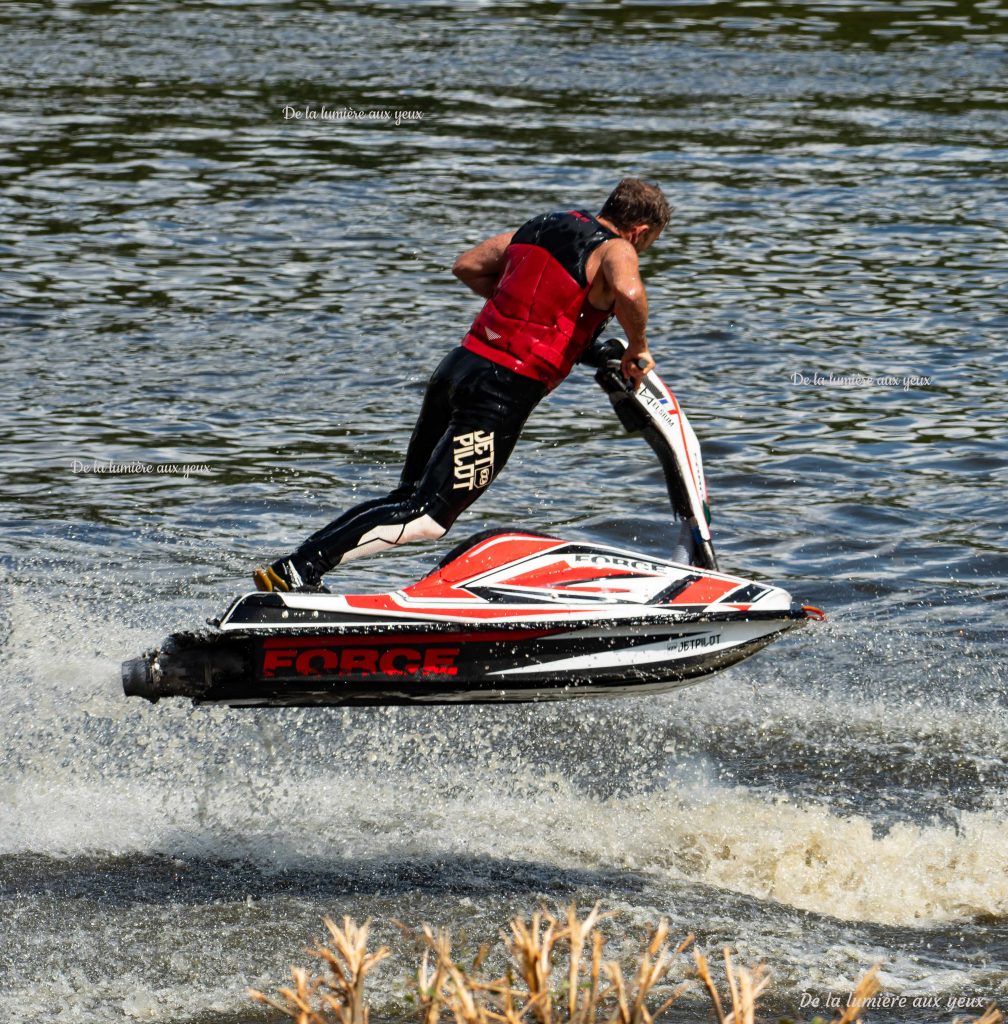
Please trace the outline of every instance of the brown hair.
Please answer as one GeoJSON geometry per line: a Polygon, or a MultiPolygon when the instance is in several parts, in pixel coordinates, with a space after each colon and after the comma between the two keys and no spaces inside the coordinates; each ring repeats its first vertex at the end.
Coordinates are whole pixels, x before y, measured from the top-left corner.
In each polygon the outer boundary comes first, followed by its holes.
{"type": "Polygon", "coordinates": [[[664,194],[658,185],[635,178],[623,178],[606,200],[599,215],[609,220],[620,229],[628,229],[642,223],[663,229],[670,219],[671,209],[664,194]]]}

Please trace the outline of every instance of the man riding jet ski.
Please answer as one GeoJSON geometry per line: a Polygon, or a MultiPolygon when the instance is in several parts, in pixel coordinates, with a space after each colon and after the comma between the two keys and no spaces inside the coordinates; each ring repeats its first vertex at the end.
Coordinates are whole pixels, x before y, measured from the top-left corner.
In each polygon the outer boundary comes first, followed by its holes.
{"type": "Polygon", "coordinates": [[[795,605],[783,590],[719,572],[711,538],[700,447],[674,396],[656,375],[646,339],[647,303],[637,261],[669,221],[669,207],[659,187],[625,178],[596,215],[576,210],[534,217],[515,232],[494,236],[458,258],[453,272],[487,301],[459,347],[444,359],[430,380],[397,490],[346,512],[294,550],[253,574],[258,591],[240,597],[206,632],[172,634],[161,646],[123,664],[124,692],[154,701],[169,695],[232,705],[372,704],[535,700],[585,695],[662,691],[688,682],[744,659],[815,612],[795,605]],[[535,405],[566,377],[577,360],[591,364],[625,427],[642,433],[663,465],[677,533],[669,561],[610,547],[512,530],[481,535],[457,546],[430,575],[400,590],[377,595],[329,594],[322,576],[338,564],[410,541],[439,538],[501,471],[535,405]],[[628,342],[595,340],[613,314],[626,332],[628,342]]]}

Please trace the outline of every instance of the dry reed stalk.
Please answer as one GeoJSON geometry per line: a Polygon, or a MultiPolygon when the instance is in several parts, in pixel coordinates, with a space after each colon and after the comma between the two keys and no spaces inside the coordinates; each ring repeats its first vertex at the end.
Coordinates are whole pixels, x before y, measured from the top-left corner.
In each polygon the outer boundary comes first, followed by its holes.
{"type": "Polygon", "coordinates": [[[254,1000],[266,1004],[283,1013],[300,1024],[331,1024],[314,1010],[312,1002],[322,983],[322,979],[314,978],[309,982],[306,970],[292,967],[291,972],[295,984],[295,988],[280,988],[279,993],[287,1002],[282,1004],[256,990],[249,990],[249,994],[254,1000]]]}
{"type": "Polygon", "coordinates": [[[695,947],[694,956],[698,976],[706,989],[717,1017],[719,1024],[725,1024],[725,1016],[717,989],[710,974],[707,960],[700,950],[695,947]]]}
{"type": "Polygon", "coordinates": [[[592,957],[590,969],[588,999],[582,1007],[580,1018],[571,1024],[592,1024],[596,1019],[598,1002],[600,998],[600,992],[599,983],[601,975],[602,959],[602,951],[604,943],[604,936],[597,930],[592,933],[592,957]]]}
{"type": "Polygon", "coordinates": [[[649,1010],[646,1001],[648,996],[665,978],[671,969],[674,961],[694,940],[692,933],[679,943],[675,949],[670,951],[667,922],[662,919],[652,933],[649,943],[642,952],[629,1007],[629,1017],[621,1019],[621,1024],[651,1024],[652,1020],[662,1014],[677,1000],[689,983],[684,983],[677,987],[667,999],[653,1012],[649,1010]]]}
{"type": "Polygon", "coordinates": [[[879,964],[876,964],[860,979],[850,997],[847,1006],[841,1015],[835,1019],[834,1024],[860,1024],[860,1012],[869,1000],[881,990],[881,984],[878,979],[879,964]]]}
{"type": "MultiPolygon", "coordinates": [[[[635,978],[629,984],[619,964],[614,961],[603,961],[602,954],[605,938],[598,928],[598,922],[603,917],[597,904],[583,921],[578,916],[574,905],[567,907],[565,927],[550,915],[546,915],[549,927],[543,937],[547,956],[540,955],[540,962],[552,963],[554,946],[564,943],[568,958],[567,985],[567,1024],[651,1024],[654,1018],[664,1012],[678,999],[686,985],[681,985],[653,1012],[647,1003],[656,988],[664,982],[676,958],[693,940],[692,934],[670,952],[667,925],[663,920],[652,934],[643,951],[635,978]],[[590,939],[592,952],[586,978],[582,981],[585,944],[590,939]],[[603,1004],[613,1007],[607,1014],[602,1010],[603,1004]],[[582,987],[588,988],[585,997],[581,997],[582,987]]],[[[555,1012],[542,1019],[544,1024],[564,1024],[555,1012]]],[[[542,995],[535,1008],[552,1005],[542,995]]],[[[512,946],[512,955],[526,953],[519,942],[517,950],[512,946]]],[[[541,983],[541,991],[548,991],[548,977],[541,983]]]]}
{"type": "Polygon", "coordinates": [[[445,986],[447,979],[446,963],[450,961],[450,939],[447,932],[441,929],[436,937],[428,925],[424,925],[423,932],[426,944],[417,974],[416,983],[423,1024],[438,1024],[441,1010],[445,1000],[445,986]],[[433,951],[435,955],[435,965],[432,971],[429,966],[429,955],[433,951]]]}
{"type": "Polygon", "coordinates": [[[330,949],[320,943],[308,950],[309,954],[323,961],[329,968],[329,976],[308,978],[305,969],[291,968],[296,987],[279,989],[279,994],[287,1002],[281,1003],[254,989],[248,994],[255,1000],[275,1008],[300,1024],[330,1024],[334,1020],[342,1024],[368,1024],[368,1008],[365,1001],[365,978],[374,966],[390,955],[388,948],[384,946],[374,953],[367,952],[370,921],[359,927],[349,916],[344,916],[342,928],[328,918],[323,919],[334,948],[330,949]],[[315,999],[321,1004],[321,1010],[333,1014],[325,1017],[312,1003],[315,999]]]}
{"type": "Polygon", "coordinates": [[[498,1021],[520,1024],[520,1017],[513,1006],[515,993],[509,975],[489,982],[480,981],[475,975],[487,956],[488,946],[481,946],[468,973],[459,967],[452,957],[450,939],[446,931],[441,930],[435,935],[428,925],[424,925],[419,936],[413,934],[404,926],[398,925],[404,933],[420,940],[424,947],[416,982],[423,1024],[438,1024],[442,1008],[448,1010],[459,1024],[488,1024],[498,1021]],[[503,1012],[497,1012],[486,1004],[484,993],[491,993],[499,1000],[503,1012]],[[434,959],[434,968],[430,966],[431,953],[434,959]]]}
{"type": "Polygon", "coordinates": [[[509,945],[509,950],[526,985],[528,1006],[540,1024],[553,1024],[553,993],[550,985],[553,963],[553,950],[559,938],[556,919],[549,914],[545,915],[546,927],[542,928],[544,917],[541,911],[535,911],[528,925],[520,918],[514,918],[511,923],[512,938],[509,945]]]}
{"type": "Polygon", "coordinates": [[[995,1004],[991,1003],[980,1017],[975,1018],[967,1017],[958,1017],[954,1018],[952,1024],[1003,1024],[1005,1017],[995,1004]]]}
{"type": "Polygon", "coordinates": [[[754,1024],[757,1000],[769,985],[769,973],[765,965],[759,964],[751,970],[733,967],[729,948],[725,947],[723,951],[726,975],[732,1007],[731,1011],[726,1013],[709,969],[707,960],[698,949],[693,949],[698,976],[706,989],[720,1024],[754,1024]]]}
{"type": "Polygon", "coordinates": [[[601,959],[602,941],[601,934],[596,931],[596,925],[602,916],[600,912],[600,903],[596,902],[590,913],[583,921],[578,917],[576,904],[569,904],[566,909],[566,937],[569,949],[568,972],[568,1020],[573,1024],[594,1020],[595,1005],[597,998],[601,959]],[[587,1002],[580,1000],[580,970],[586,941],[590,936],[593,941],[592,948],[593,952],[590,970],[590,985],[587,1002]]]}

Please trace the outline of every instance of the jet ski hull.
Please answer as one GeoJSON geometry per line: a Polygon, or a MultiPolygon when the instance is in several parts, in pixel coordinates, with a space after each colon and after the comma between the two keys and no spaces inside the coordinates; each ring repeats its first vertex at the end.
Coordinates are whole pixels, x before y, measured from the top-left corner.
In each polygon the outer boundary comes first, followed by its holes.
{"type": "Polygon", "coordinates": [[[455,550],[431,575],[403,590],[381,595],[249,594],[237,599],[211,630],[198,634],[175,634],[157,649],[123,664],[125,693],[154,700],[169,696],[237,706],[290,706],[529,701],[664,691],[685,685],[745,659],[809,617],[780,589],[724,574],[603,546],[576,544],[532,534],[502,533],[475,539],[455,550]]]}

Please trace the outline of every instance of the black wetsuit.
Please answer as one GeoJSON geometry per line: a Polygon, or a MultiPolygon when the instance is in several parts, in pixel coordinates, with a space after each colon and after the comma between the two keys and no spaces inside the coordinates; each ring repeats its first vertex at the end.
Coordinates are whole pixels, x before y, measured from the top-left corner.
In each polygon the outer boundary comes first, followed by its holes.
{"type": "Polygon", "coordinates": [[[408,541],[443,536],[458,516],[485,491],[511,454],[530,413],[547,392],[546,385],[459,347],[444,357],[428,383],[421,411],[412,435],[398,487],[384,497],[358,505],[312,535],[289,558],[305,582],[317,583],[334,565],[408,541]]]}

